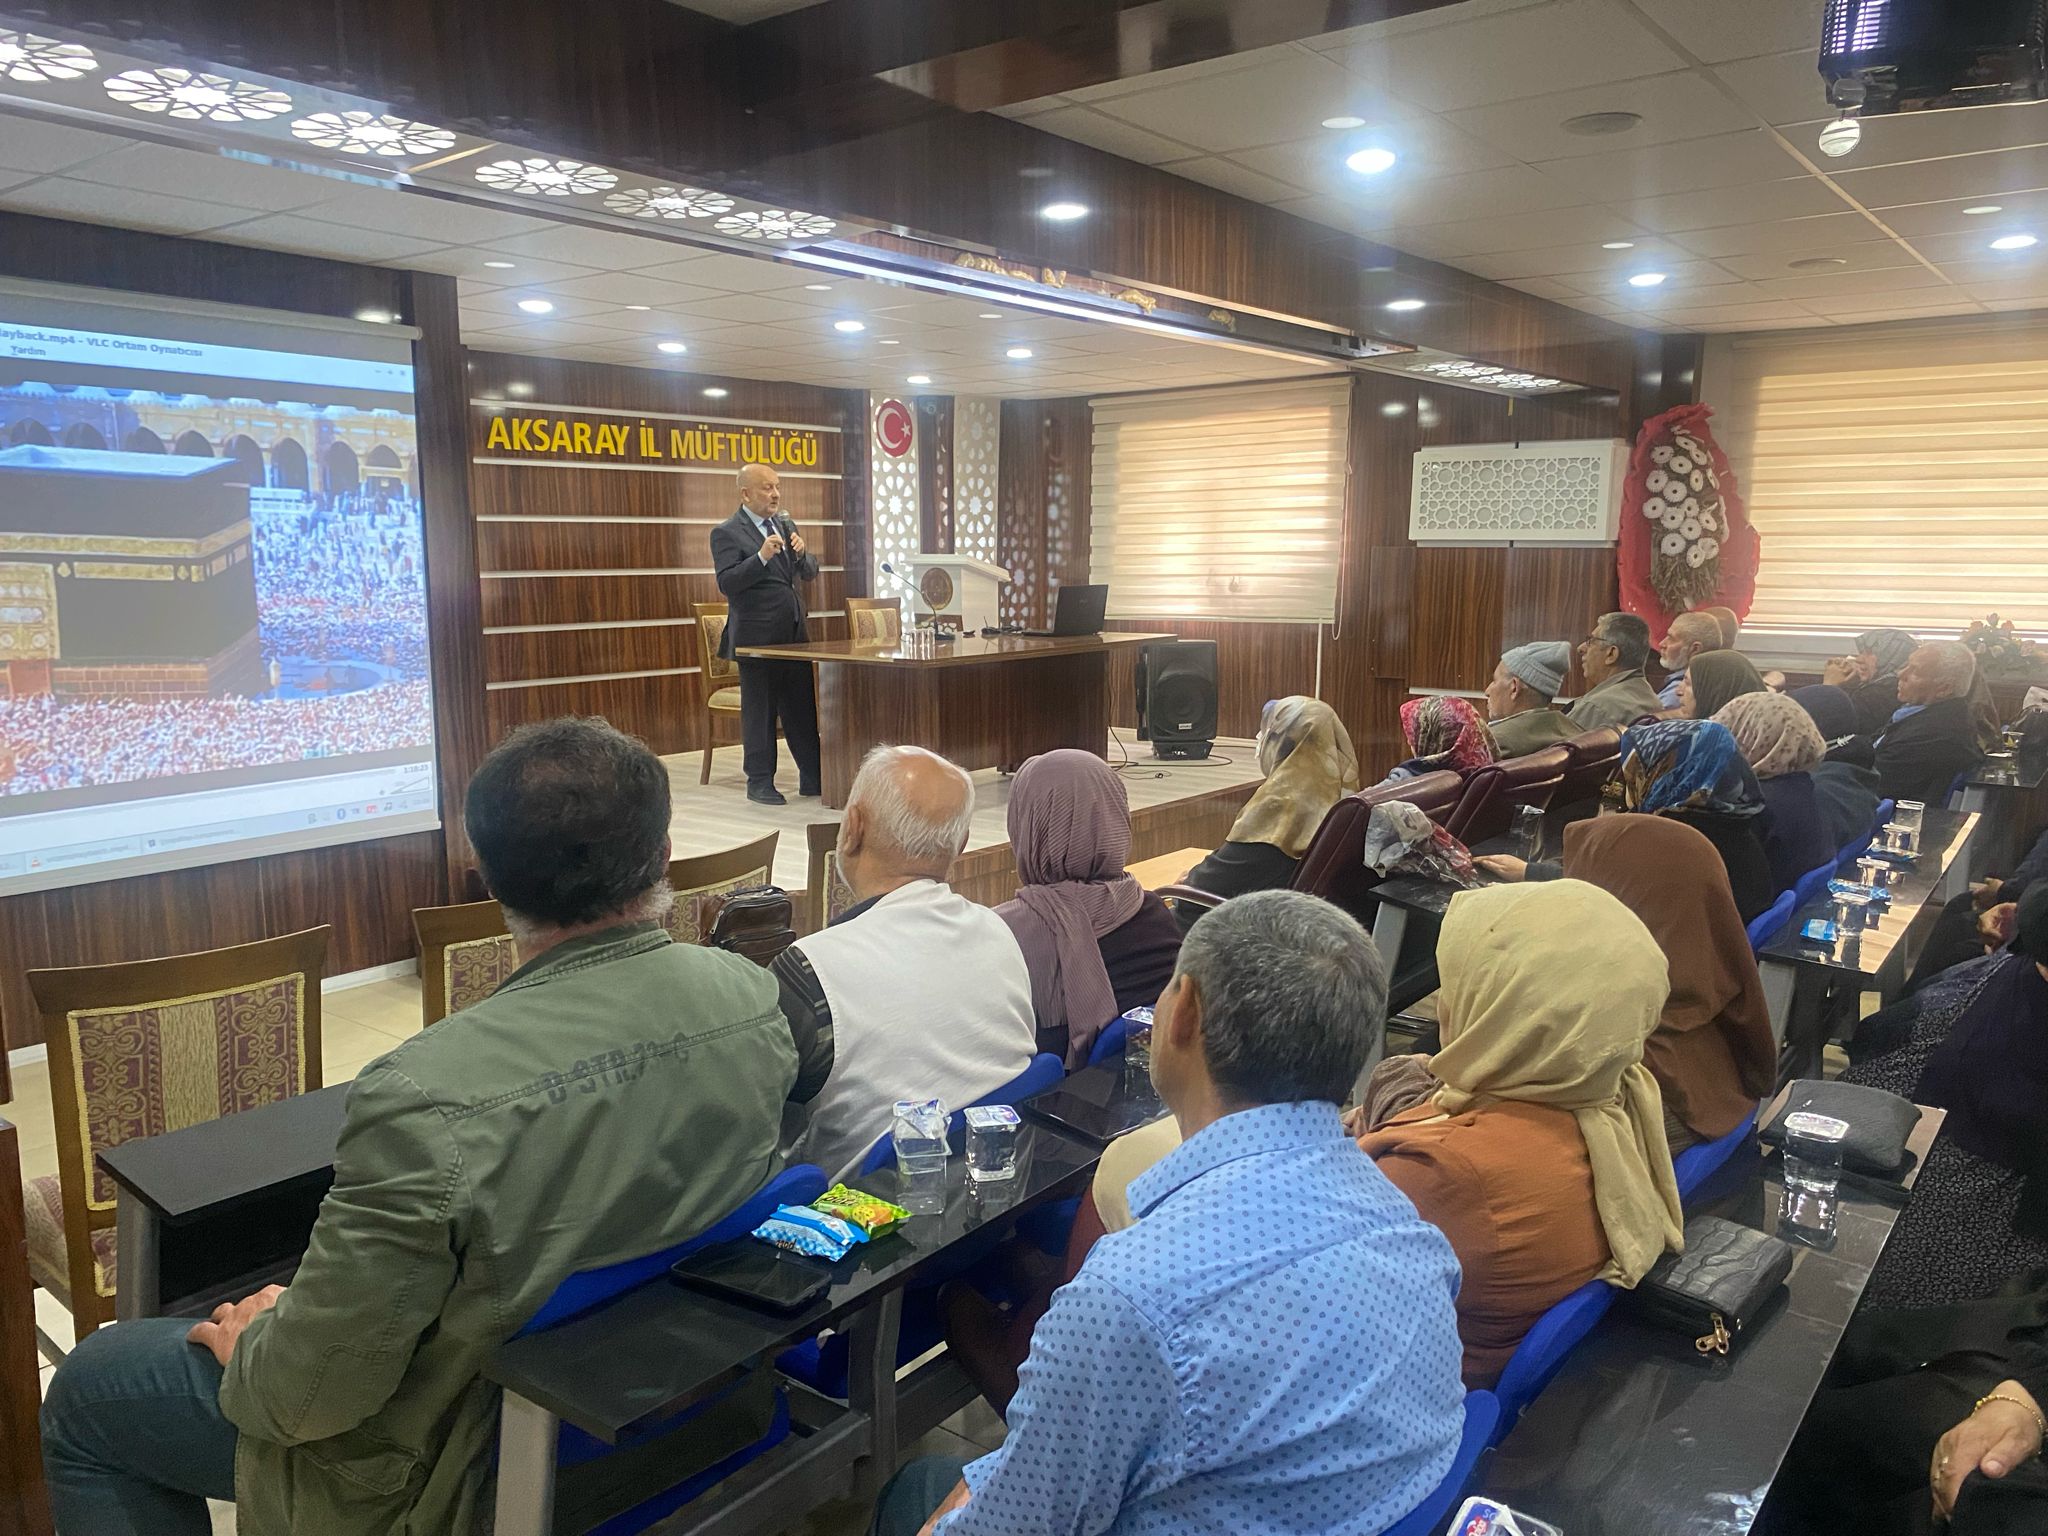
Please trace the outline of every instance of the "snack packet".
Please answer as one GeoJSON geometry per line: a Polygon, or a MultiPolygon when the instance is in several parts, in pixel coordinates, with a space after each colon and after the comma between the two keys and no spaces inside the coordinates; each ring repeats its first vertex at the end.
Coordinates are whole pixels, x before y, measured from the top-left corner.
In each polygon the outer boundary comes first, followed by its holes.
{"type": "Polygon", "coordinates": [[[752,1236],[791,1251],[833,1261],[843,1258],[857,1244],[867,1241],[867,1234],[840,1218],[808,1207],[785,1205],[753,1231],[752,1236]]]}
{"type": "Polygon", "coordinates": [[[841,1183],[834,1186],[814,1201],[812,1208],[843,1220],[871,1237],[879,1236],[908,1219],[909,1213],[905,1208],[841,1183]]]}

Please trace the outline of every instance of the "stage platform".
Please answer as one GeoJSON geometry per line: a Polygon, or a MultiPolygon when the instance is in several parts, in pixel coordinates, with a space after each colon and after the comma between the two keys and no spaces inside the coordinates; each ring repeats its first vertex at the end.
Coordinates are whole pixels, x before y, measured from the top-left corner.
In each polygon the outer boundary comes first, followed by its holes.
{"type": "MultiPolygon", "coordinates": [[[[1200,762],[1155,762],[1147,744],[1135,743],[1128,731],[1112,733],[1107,758],[1114,767],[1130,761],[1124,778],[1133,814],[1132,863],[1189,846],[1212,847],[1219,842],[1259,779],[1254,742],[1219,738],[1211,758],[1200,762]]],[[[701,752],[665,757],[673,792],[672,836],[677,857],[738,847],[771,831],[779,833],[774,882],[794,894],[807,890],[807,826],[841,819],[817,799],[797,799],[794,770],[784,748],[778,786],[790,801],[780,808],[747,801],[739,746],[716,749],[709,784],[700,784],[701,752]]],[[[1008,899],[1016,885],[1006,826],[1010,780],[991,768],[973,773],[977,808],[966,854],[955,870],[954,886],[972,898],[992,904],[1008,899]]]]}

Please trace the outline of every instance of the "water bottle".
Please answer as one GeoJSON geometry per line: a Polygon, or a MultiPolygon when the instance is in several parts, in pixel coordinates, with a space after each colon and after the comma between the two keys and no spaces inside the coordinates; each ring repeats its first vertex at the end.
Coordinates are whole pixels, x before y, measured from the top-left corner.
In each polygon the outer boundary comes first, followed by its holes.
{"type": "Polygon", "coordinates": [[[1781,1225],[1787,1238],[1822,1248],[1832,1243],[1835,1237],[1839,1179],[1843,1164],[1843,1143],[1850,1129],[1847,1121],[1803,1110],[1786,1117],[1783,1165],[1784,1201],[1781,1225]]]}
{"type": "Polygon", "coordinates": [[[892,1123],[892,1138],[900,1186],[900,1203],[914,1214],[936,1214],[944,1209],[946,1164],[948,1155],[947,1110],[938,1099],[895,1102],[892,1123]]]}

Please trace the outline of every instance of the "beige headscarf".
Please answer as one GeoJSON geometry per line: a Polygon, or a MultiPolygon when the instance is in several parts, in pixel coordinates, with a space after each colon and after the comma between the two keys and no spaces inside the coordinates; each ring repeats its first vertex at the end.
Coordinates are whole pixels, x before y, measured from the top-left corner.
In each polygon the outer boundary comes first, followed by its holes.
{"type": "Polygon", "coordinates": [[[1784,694],[1763,692],[1742,694],[1723,705],[1711,718],[1728,729],[1759,780],[1808,771],[1823,759],[1827,747],[1812,717],[1800,704],[1784,694]]]}
{"type": "Polygon", "coordinates": [[[1268,844],[1300,859],[1328,811],[1343,796],[1359,789],[1358,762],[1344,725],[1327,703],[1304,696],[1290,696],[1267,703],[1260,727],[1259,764],[1266,777],[1240,813],[1227,836],[1231,842],[1268,844]]]}
{"type": "Polygon", "coordinates": [[[1664,1253],[1683,1247],[1683,1218],[1656,1080],[1642,1064],[1644,1042],[1659,1024],[1668,989],[1667,961],[1648,928],[1615,897],[1586,882],[1567,879],[1462,892],[1452,899],[1439,936],[1440,1022],[1444,1045],[1430,1064],[1441,1085],[1434,1100],[1445,1114],[1458,1114],[1496,1100],[1544,1104],[1572,1111],[1589,1154],[1597,1212],[1610,1248],[1611,1262],[1599,1277],[1632,1288],[1664,1253]]]}

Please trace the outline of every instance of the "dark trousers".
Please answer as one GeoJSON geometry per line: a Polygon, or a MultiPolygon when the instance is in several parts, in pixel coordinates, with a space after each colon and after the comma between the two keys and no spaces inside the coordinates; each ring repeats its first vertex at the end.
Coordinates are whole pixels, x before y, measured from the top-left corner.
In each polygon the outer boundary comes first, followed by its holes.
{"type": "Polygon", "coordinates": [[[749,787],[772,785],[777,767],[776,729],[778,720],[798,770],[801,788],[815,792],[820,783],[820,753],[812,665],[802,662],[741,658],[737,662],[740,676],[744,771],[749,787]]]}

